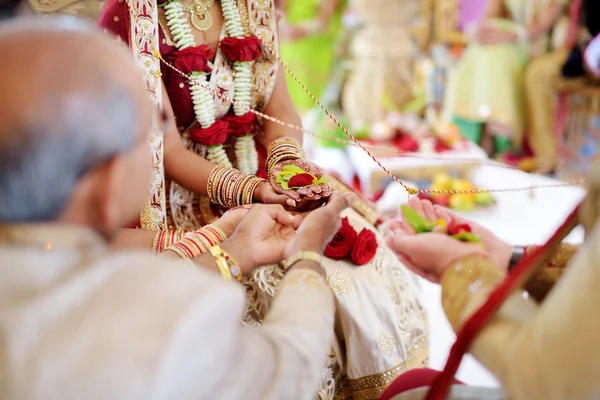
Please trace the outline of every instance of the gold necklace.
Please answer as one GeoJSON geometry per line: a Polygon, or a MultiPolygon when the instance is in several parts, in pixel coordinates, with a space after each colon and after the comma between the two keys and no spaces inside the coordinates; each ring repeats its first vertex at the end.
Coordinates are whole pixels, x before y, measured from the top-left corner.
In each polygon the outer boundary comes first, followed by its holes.
{"type": "Polygon", "coordinates": [[[212,25],[213,20],[211,15],[208,9],[214,4],[214,0],[195,0],[191,3],[181,3],[184,11],[190,13],[190,21],[193,27],[202,32],[204,36],[205,40],[208,40],[207,32],[212,25]]]}

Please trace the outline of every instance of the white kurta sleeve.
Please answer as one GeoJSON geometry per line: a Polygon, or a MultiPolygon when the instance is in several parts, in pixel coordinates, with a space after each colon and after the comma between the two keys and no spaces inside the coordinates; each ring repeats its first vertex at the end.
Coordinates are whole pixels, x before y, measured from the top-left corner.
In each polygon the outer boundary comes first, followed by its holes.
{"type": "Polygon", "coordinates": [[[165,356],[157,385],[157,391],[161,398],[184,399],[307,399],[314,398],[324,361],[333,339],[334,309],[333,295],[322,277],[311,270],[291,270],[283,280],[269,313],[261,326],[245,326],[240,323],[245,307],[245,297],[241,289],[223,281],[223,291],[211,290],[211,294],[199,295],[195,304],[191,304],[173,337],[165,356]]]}

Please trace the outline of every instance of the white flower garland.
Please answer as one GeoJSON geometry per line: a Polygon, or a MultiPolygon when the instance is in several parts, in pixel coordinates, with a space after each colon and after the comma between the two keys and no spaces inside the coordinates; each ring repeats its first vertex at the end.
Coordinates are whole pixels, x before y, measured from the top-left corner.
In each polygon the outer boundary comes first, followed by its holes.
{"type": "MultiPolygon", "coordinates": [[[[239,105],[234,104],[234,114],[237,116],[242,116],[246,114],[251,105],[252,77],[252,71],[253,61],[248,62],[234,62],[235,86],[234,99],[239,105]]],[[[250,133],[237,139],[235,146],[235,152],[238,163],[238,169],[248,174],[255,174],[258,170],[258,157],[253,136],[250,133]]],[[[240,39],[244,37],[244,32],[239,11],[234,0],[222,0],[221,4],[224,17],[226,30],[229,36],[240,39]]]]}
{"type": "MultiPolygon", "coordinates": [[[[215,123],[216,115],[214,98],[211,92],[205,89],[207,82],[206,72],[192,72],[191,75],[198,84],[191,84],[190,90],[197,120],[204,129],[215,123]]],[[[173,0],[165,6],[167,23],[178,50],[196,46],[191,27],[185,17],[183,6],[178,0],[173,0]]],[[[234,62],[234,99],[240,106],[234,105],[234,114],[239,117],[246,114],[246,108],[251,107],[252,73],[253,62],[234,62]]],[[[258,170],[258,159],[253,136],[249,134],[238,138],[235,145],[235,152],[238,163],[238,169],[243,172],[254,175],[258,170]]],[[[234,0],[222,0],[221,4],[225,27],[229,36],[241,39],[245,36],[239,11],[234,0]]],[[[207,159],[212,162],[232,169],[232,164],[228,158],[223,145],[208,146],[207,159]]]]}

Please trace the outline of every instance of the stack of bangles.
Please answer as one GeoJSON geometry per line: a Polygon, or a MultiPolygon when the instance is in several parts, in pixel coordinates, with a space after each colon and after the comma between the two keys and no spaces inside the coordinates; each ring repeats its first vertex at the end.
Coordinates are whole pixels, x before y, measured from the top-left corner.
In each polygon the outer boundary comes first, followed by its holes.
{"type": "Polygon", "coordinates": [[[166,250],[170,246],[180,241],[186,235],[187,231],[183,229],[179,229],[175,230],[166,230],[160,231],[155,234],[152,245],[152,252],[159,254],[166,250]]]}
{"type": "Polygon", "coordinates": [[[231,208],[253,203],[254,193],[259,184],[266,181],[253,175],[249,175],[234,169],[227,168],[220,166],[214,168],[209,177],[207,188],[208,196],[212,202],[227,208],[231,208]]]}
{"type": "Polygon", "coordinates": [[[267,170],[270,177],[270,173],[276,165],[282,161],[304,159],[306,158],[305,153],[300,143],[294,139],[286,137],[282,137],[272,142],[268,149],[267,163],[267,170]]]}
{"type": "Polygon", "coordinates": [[[223,242],[227,237],[225,233],[220,229],[211,225],[206,226],[193,232],[186,234],[182,239],[166,248],[165,251],[173,251],[180,257],[183,259],[192,259],[204,253],[209,251],[209,249],[223,242]]]}

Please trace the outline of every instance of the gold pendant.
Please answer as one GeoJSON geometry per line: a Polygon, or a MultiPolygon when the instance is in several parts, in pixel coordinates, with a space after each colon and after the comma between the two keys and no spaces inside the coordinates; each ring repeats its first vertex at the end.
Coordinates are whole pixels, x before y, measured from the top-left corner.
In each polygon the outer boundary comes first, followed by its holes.
{"type": "Polygon", "coordinates": [[[212,26],[212,17],[209,12],[205,12],[201,14],[199,13],[191,13],[190,18],[191,24],[198,30],[205,32],[212,26]]]}
{"type": "Polygon", "coordinates": [[[213,20],[211,15],[208,9],[214,4],[214,0],[194,0],[193,3],[182,3],[184,11],[190,13],[190,21],[193,27],[198,30],[202,32],[206,40],[207,38],[207,32],[212,25],[213,20]]]}

